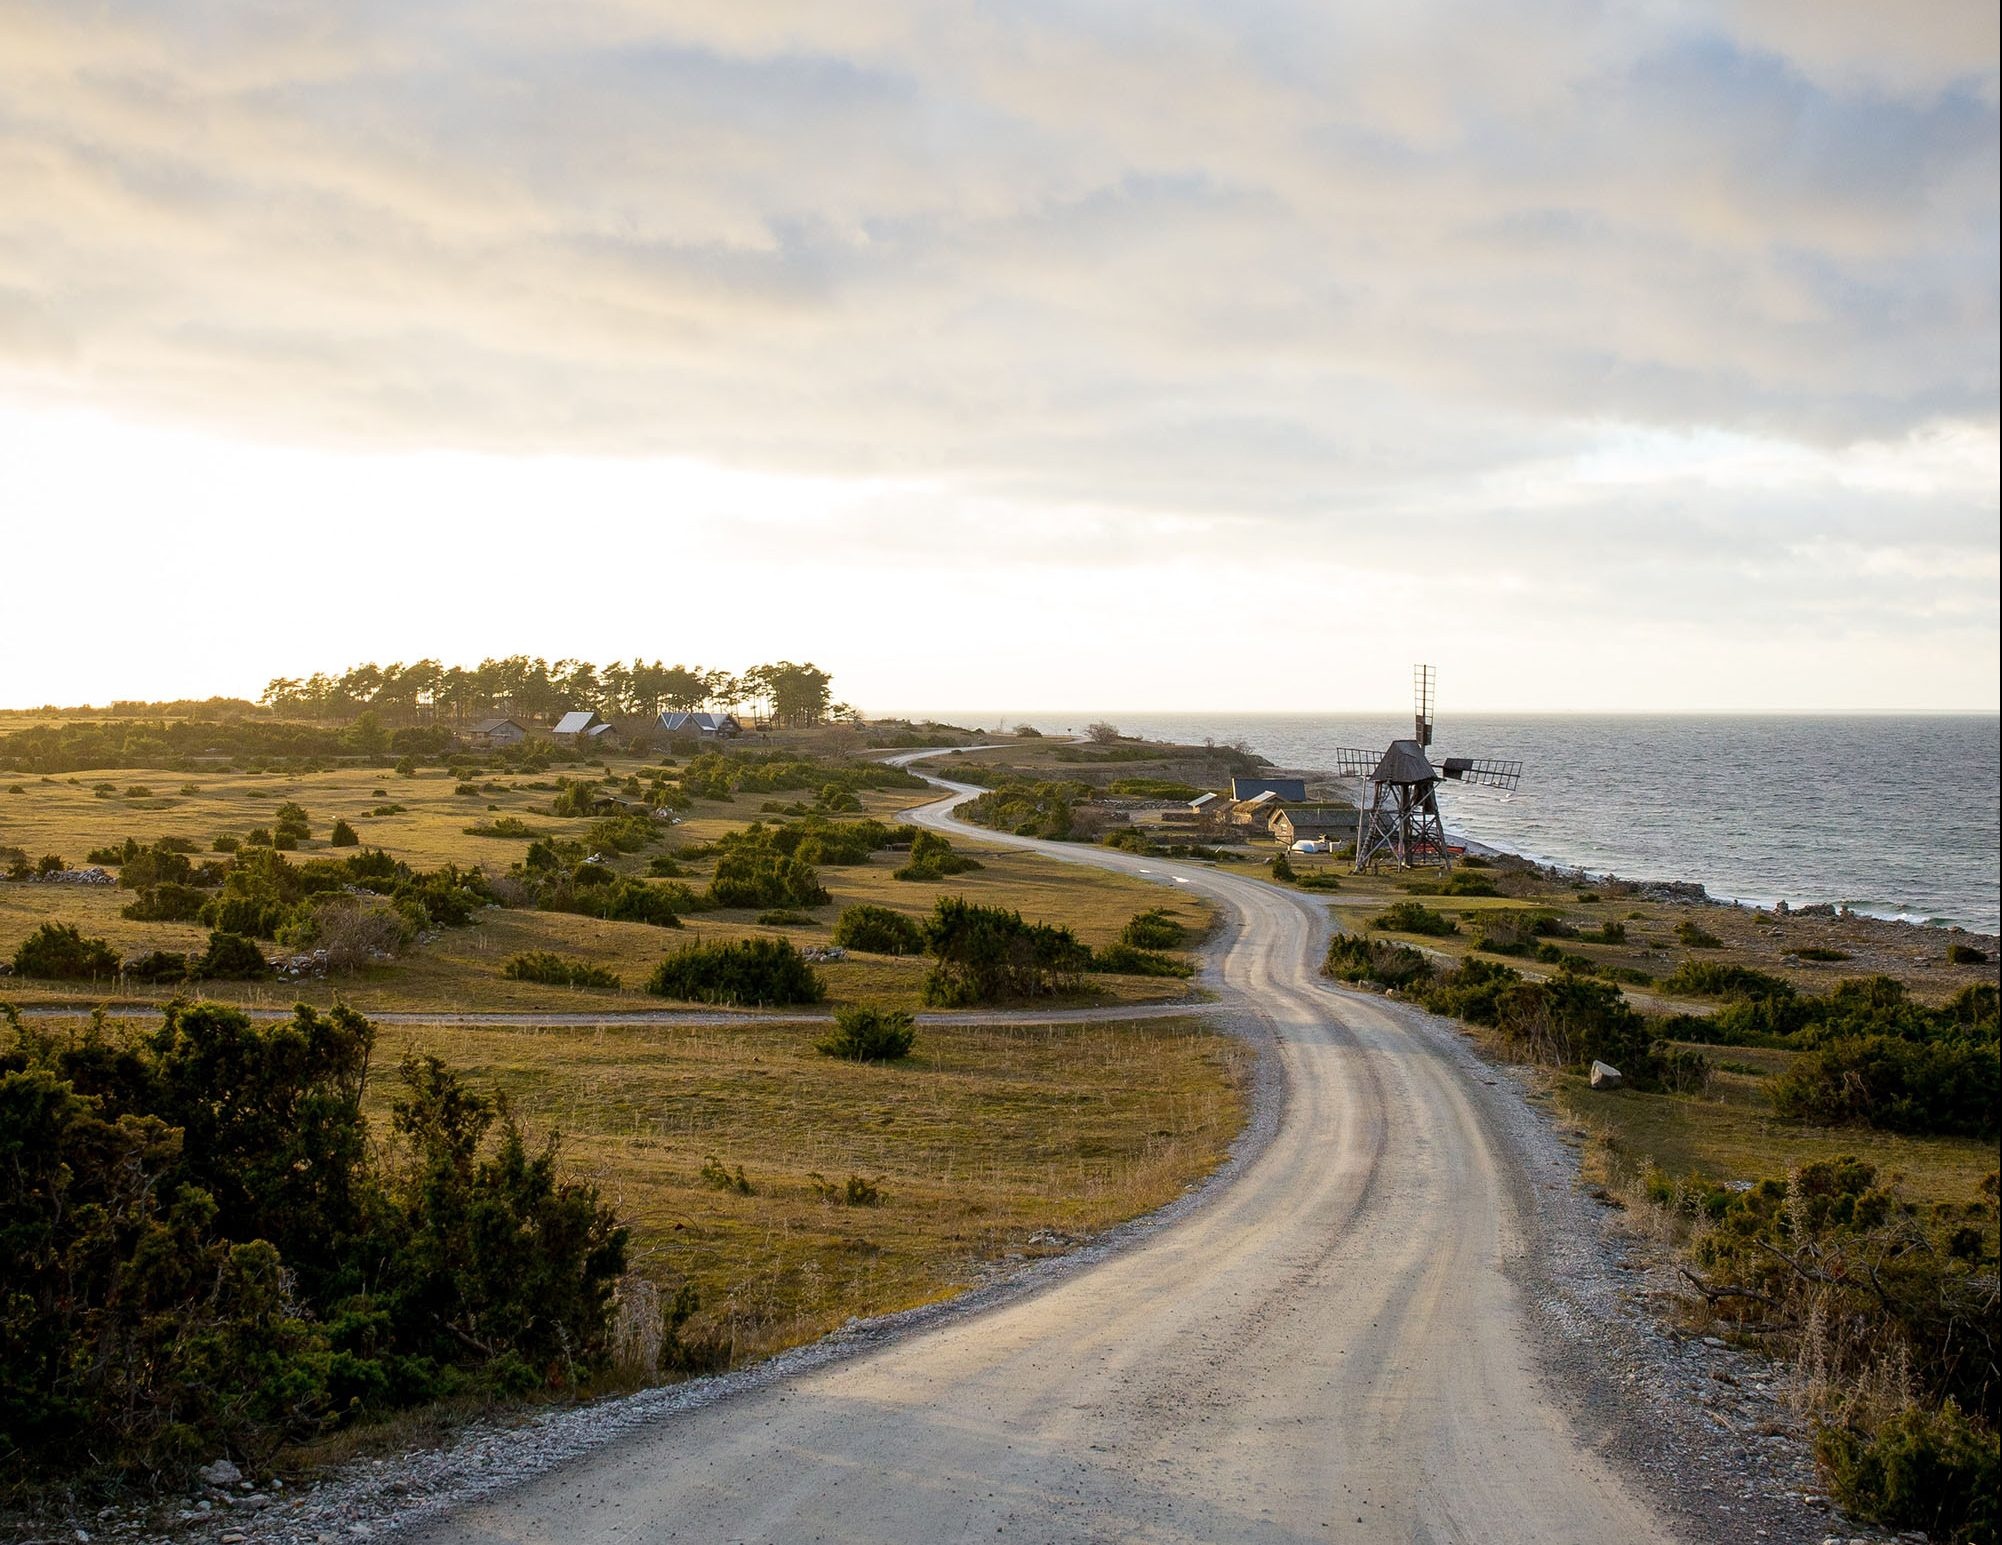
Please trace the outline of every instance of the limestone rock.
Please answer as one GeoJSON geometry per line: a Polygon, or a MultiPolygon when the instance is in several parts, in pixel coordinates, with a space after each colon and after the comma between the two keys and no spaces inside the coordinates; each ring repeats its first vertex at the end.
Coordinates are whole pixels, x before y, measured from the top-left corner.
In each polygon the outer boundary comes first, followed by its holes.
{"type": "Polygon", "coordinates": [[[1618,1069],[1601,1061],[1593,1060],[1590,1070],[1590,1086],[1595,1089],[1617,1089],[1623,1086],[1623,1076],[1618,1069]]]}

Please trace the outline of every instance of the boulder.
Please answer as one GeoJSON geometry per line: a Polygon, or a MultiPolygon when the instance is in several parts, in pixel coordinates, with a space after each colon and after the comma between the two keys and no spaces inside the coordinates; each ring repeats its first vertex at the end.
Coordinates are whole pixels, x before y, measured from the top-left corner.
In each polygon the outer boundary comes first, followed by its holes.
{"type": "Polygon", "coordinates": [[[1590,1086],[1595,1089],[1617,1089],[1623,1085],[1623,1076],[1617,1068],[1595,1059],[1590,1066],[1590,1086]]]}
{"type": "Polygon", "coordinates": [[[208,1485],[220,1487],[236,1484],[242,1480],[241,1472],[235,1464],[226,1458],[221,1458],[201,1468],[198,1473],[201,1480],[208,1485]]]}

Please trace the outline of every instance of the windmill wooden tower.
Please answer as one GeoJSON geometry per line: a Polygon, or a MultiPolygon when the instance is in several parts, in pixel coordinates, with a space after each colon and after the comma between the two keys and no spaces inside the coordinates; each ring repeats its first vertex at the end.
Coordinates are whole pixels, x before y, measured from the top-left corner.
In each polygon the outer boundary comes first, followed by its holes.
{"type": "Polygon", "coordinates": [[[1512,792],[1520,784],[1521,761],[1450,757],[1436,768],[1428,755],[1433,736],[1436,674],[1432,666],[1420,664],[1414,668],[1414,737],[1395,741],[1382,753],[1346,748],[1336,751],[1336,772],[1359,780],[1358,821],[1354,869],[1359,872],[1387,861],[1402,868],[1425,866],[1451,868],[1451,857],[1437,801],[1437,788],[1442,779],[1512,792]]]}

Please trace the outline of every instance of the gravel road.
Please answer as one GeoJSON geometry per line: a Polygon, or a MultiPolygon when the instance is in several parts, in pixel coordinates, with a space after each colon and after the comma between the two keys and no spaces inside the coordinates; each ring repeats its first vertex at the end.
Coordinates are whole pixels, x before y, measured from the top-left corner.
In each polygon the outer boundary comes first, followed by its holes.
{"type": "MultiPolygon", "coordinates": [[[[1316,972],[1329,924],[1325,904],[1247,877],[1095,847],[1041,843],[977,834],[1199,890],[1221,904],[1224,932],[1205,971],[1223,1021],[1263,1049],[1254,1119],[1223,1172],[1177,1204],[1058,1259],[1034,1263],[957,1300],[868,1323],[740,1373],[470,1431],[449,1448],[364,1464],[248,1514],[245,1499],[189,1524],[217,1540],[320,1542],[392,1533],[441,1545],[499,1542],[1040,1540],[1057,1541],[1737,1542],[1822,1540],[1838,1521],[1813,1494],[1812,1472],[1766,1369],[1717,1344],[1669,1333],[1641,1307],[1662,1270],[1577,1188],[1575,1161],[1511,1075],[1480,1060],[1451,1026],[1409,1005],[1335,988],[1316,972]]],[[[967,835],[950,808],[978,790],[949,784],[954,797],[912,813],[921,823],[967,835]]]]}
{"type": "MultiPolygon", "coordinates": [[[[929,1541],[994,1537],[1045,1540],[1656,1541],[1678,1533],[1588,1440],[1542,1377],[1513,1268],[1524,1253],[1535,1196],[1459,1046],[1389,1002],[1333,992],[1315,972],[1327,928],[1325,908],[1252,879],[1098,848],[1037,844],[1054,855],[1189,885],[1222,903],[1230,930],[1215,978],[1226,1011],[1271,1035],[1286,1094],[1275,1133],[1218,1198],[1126,1250],[1037,1292],[657,1422],[531,1481],[438,1517],[419,1536],[427,1541],[929,1541]]],[[[915,813],[925,825],[952,828],[951,804],[978,791],[955,786],[955,798],[915,813]]]]}

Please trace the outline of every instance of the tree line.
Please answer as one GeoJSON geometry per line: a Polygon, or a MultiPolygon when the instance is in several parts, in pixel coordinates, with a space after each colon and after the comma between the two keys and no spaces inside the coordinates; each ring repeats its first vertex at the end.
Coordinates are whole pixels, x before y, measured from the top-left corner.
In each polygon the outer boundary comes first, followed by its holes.
{"type": "Polygon", "coordinates": [[[593,711],[606,716],[654,716],[667,710],[752,709],[759,720],[783,727],[803,727],[853,715],[848,706],[831,702],[831,674],[810,663],[783,661],[753,666],[739,673],[637,659],[600,665],[587,661],[514,655],[465,667],[428,659],[405,663],[355,665],[340,674],[271,679],[259,701],[273,712],[327,719],[351,719],[370,711],[385,723],[417,723],[432,719],[460,723],[491,715],[552,716],[571,711],[593,711]]]}

